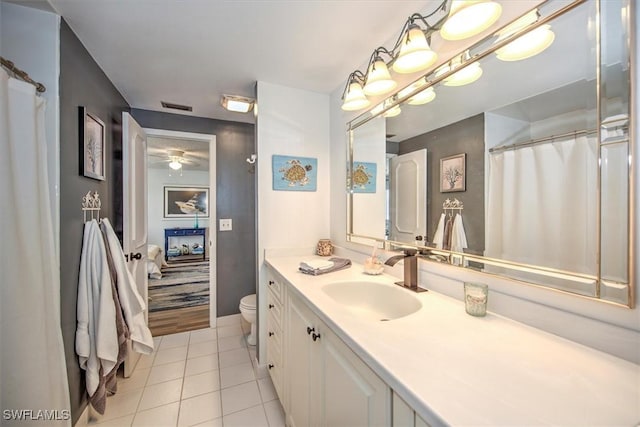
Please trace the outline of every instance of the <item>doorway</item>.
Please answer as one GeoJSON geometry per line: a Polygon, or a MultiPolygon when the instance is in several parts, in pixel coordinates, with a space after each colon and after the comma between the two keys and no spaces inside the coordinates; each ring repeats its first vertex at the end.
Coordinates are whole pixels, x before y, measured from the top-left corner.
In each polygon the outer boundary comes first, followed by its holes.
{"type": "Polygon", "coordinates": [[[149,326],[153,337],[215,326],[216,315],[216,135],[181,132],[146,128],[147,144],[148,183],[147,187],[149,254],[148,262],[149,284],[149,326]]]}

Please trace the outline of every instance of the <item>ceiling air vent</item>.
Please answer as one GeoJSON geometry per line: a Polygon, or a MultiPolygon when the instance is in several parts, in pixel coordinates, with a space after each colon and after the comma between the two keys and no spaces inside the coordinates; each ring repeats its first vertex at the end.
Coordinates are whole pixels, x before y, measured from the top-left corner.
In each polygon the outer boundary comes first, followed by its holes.
{"type": "Polygon", "coordinates": [[[161,101],[161,103],[164,108],[173,109],[184,111],[193,111],[193,107],[191,106],[183,105],[161,101]]]}

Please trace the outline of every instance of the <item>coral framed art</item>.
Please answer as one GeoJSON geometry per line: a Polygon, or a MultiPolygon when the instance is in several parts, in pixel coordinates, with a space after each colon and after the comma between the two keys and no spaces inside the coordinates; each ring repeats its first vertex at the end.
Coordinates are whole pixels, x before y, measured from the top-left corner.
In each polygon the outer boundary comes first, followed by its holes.
{"type": "Polygon", "coordinates": [[[460,154],[440,159],[440,192],[461,192],[466,191],[466,153],[462,153],[460,154]]]}

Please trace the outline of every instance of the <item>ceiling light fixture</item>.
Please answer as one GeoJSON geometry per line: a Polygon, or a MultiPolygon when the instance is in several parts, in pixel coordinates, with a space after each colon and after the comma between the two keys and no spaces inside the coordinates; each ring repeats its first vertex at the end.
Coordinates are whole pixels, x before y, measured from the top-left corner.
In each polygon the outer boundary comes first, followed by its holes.
{"type": "Polygon", "coordinates": [[[183,159],[184,151],[176,150],[168,150],[168,156],[170,161],[169,163],[169,167],[174,170],[180,170],[182,167],[182,163],[183,159]]]}
{"type": "MultiPolygon", "coordinates": [[[[342,109],[346,111],[355,111],[370,106],[370,101],[367,97],[383,95],[395,89],[397,84],[389,72],[390,65],[395,73],[412,73],[427,69],[437,62],[437,53],[430,48],[430,41],[432,34],[439,31],[443,37],[458,40],[472,36],[490,27],[500,16],[502,8],[496,1],[484,0],[462,1],[458,0],[444,0],[427,15],[412,14],[405,22],[393,48],[377,47],[370,57],[366,67],[366,74],[357,69],[349,75],[342,97],[343,101],[342,109]],[[439,14],[440,15],[434,24],[430,24],[428,20],[439,14]],[[458,31],[460,25],[464,31],[458,31]]],[[[426,90],[420,99],[417,93],[412,99],[416,102],[426,103],[434,99],[435,92],[426,90]]],[[[480,73],[476,78],[483,73],[479,66],[473,66],[475,74],[480,73]]]]}
{"type": "Polygon", "coordinates": [[[182,168],[182,164],[178,161],[177,160],[173,160],[169,163],[169,167],[174,170],[178,170],[182,168]]]}
{"type": "MultiPolygon", "coordinates": [[[[549,47],[553,43],[555,36],[550,25],[545,24],[519,37],[496,51],[497,58],[504,61],[517,61],[532,57],[540,53],[549,47]]],[[[537,22],[540,16],[536,8],[509,25],[499,32],[499,36],[496,42],[499,42],[507,38],[529,26],[537,22]]]]}
{"type": "Polygon", "coordinates": [[[240,96],[230,95],[224,94],[221,99],[221,105],[229,111],[235,112],[246,113],[252,110],[255,104],[255,100],[250,98],[240,96]]]}
{"type": "Polygon", "coordinates": [[[440,30],[440,35],[447,40],[461,40],[480,33],[488,28],[497,21],[500,16],[502,11],[502,7],[499,3],[489,0],[453,0],[450,9],[448,18],[440,30]]]}

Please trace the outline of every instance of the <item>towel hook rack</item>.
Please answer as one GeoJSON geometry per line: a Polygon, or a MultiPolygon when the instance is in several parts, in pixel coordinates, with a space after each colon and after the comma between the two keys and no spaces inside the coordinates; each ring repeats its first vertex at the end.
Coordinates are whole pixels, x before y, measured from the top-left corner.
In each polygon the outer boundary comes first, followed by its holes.
{"type": "Polygon", "coordinates": [[[87,217],[89,213],[90,217],[90,220],[93,220],[94,218],[99,221],[100,219],[101,202],[100,197],[96,190],[93,194],[90,190],[82,199],[82,206],[83,216],[84,222],[87,222],[87,217]]]}
{"type": "Polygon", "coordinates": [[[453,214],[453,210],[457,210],[462,211],[464,208],[463,202],[462,202],[456,198],[452,200],[448,198],[443,202],[443,209],[446,213],[447,210],[450,210],[449,214],[453,214]]]}

